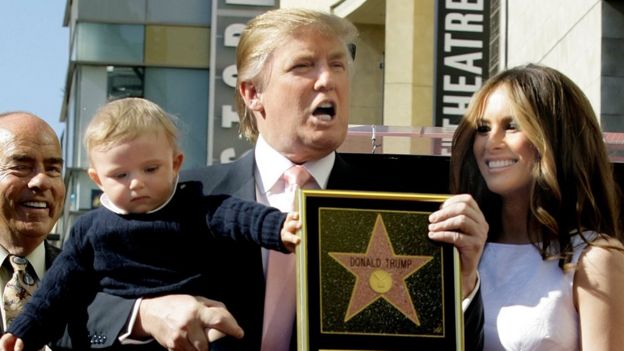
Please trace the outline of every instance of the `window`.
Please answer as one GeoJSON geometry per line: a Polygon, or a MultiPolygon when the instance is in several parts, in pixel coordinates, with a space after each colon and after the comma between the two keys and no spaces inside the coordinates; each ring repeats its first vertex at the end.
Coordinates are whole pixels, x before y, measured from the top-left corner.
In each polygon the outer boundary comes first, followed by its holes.
{"type": "Polygon", "coordinates": [[[145,73],[145,98],[156,103],[178,119],[178,128],[180,132],[180,146],[185,154],[185,158],[183,166],[185,169],[205,166],[207,158],[208,110],[208,99],[209,71],[200,69],[148,68],[145,73]]]}
{"type": "Polygon", "coordinates": [[[108,66],[107,69],[107,100],[109,101],[122,98],[131,97],[144,97],[144,67],[130,67],[108,66]]]}
{"type": "Polygon", "coordinates": [[[75,59],[79,61],[113,63],[143,64],[144,32],[144,25],[122,25],[91,23],[78,23],[75,48],[76,52],[75,59]]]}

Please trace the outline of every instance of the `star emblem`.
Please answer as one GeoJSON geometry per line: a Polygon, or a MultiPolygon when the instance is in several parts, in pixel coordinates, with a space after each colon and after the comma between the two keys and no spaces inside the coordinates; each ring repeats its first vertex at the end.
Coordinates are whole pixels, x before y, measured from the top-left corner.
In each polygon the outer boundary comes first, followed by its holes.
{"type": "Polygon", "coordinates": [[[420,256],[396,255],[381,215],[378,213],[366,253],[334,252],[328,254],[343,267],[353,274],[356,278],[349,304],[345,317],[346,322],[362,311],[378,299],[383,298],[419,327],[420,322],[406,284],[404,280],[420,269],[431,260],[433,256],[420,256]]]}

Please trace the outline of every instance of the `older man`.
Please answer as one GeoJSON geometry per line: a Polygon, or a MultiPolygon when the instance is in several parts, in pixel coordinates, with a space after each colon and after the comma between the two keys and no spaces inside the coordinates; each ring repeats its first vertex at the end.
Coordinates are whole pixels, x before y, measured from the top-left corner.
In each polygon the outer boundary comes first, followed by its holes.
{"type": "Polygon", "coordinates": [[[61,173],[62,169],[61,147],[54,131],[46,122],[34,115],[24,112],[0,113],[0,261],[2,265],[0,272],[0,289],[3,298],[2,319],[3,330],[20,309],[24,302],[23,297],[29,297],[37,279],[41,278],[60,250],[46,243],[46,238],[61,215],[65,196],[65,187],[61,173]],[[16,283],[11,277],[21,275],[20,282],[16,283]],[[18,273],[22,265],[26,267],[24,272],[18,273]],[[11,297],[11,292],[16,289],[18,293],[11,297]]]}

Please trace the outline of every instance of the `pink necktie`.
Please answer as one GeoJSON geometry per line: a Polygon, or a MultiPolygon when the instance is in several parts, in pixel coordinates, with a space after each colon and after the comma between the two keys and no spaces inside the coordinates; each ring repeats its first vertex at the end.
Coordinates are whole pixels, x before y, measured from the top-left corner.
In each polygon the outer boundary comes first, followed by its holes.
{"type": "MultiPolygon", "coordinates": [[[[269,251],[266,285],[264,320],[263,324],[262,351],[285,351],[289,350],[295,316],[296,289],[295,280],[295,254],[285,254],[275,251],[269,251]]],[[[294,198],[297,188],[303,188],[306,184],[314,186],[313,179],[310,174],[303,166],[295,165],[284,172],[283,177],[285,184],[284,192],[288,195],[290,208],[282,208],[281,211],[292,211],[294,207],[294,198]]]]}

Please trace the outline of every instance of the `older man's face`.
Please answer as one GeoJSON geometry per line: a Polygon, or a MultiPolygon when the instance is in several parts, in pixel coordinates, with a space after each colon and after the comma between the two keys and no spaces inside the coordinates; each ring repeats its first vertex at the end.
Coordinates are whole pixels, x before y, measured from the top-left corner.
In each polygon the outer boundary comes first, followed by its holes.
{"type": "Polygon", "coordinates": [[[349,102],[349,86],[348,57],[343,43],[310,27],[296,32],[274,51],[264,73],[264,83],[257,96],[263,110],[255,115],[259,131],[271,146],[294,162],[299,163],[320,158],[337,149],[345,140],[348,124],[349,102]]]}
{"type": "Polygon", "coordinates": [[[18,114],[5,117],[0,120],[0,233],[6,233],[16,238],[44,238],[52,229],[61,213],[65,196],[65,187],[61,174],[62,168],[61,147],[55,134],[44,122],[31,116],[18,114]]]}

